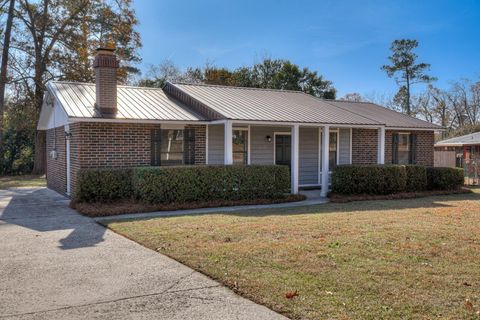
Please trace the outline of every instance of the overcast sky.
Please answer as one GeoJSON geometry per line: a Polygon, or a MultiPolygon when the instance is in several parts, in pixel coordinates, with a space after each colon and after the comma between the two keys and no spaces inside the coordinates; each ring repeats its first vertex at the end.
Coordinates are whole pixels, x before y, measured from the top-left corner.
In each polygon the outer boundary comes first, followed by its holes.
{"type": "Polygon", "coordinates": [[[480,80],[480,1],[472,0],[458,1],[326,1],[240,0],[236,1],[222,0],[135,0],[134,5],[140,24],[139,28],[143,41],[141,52],[143,60],[141,67],[145,70],[149,65],[158,63],[167,58],[172,60],[181,68],[203,66],[208,61],[219,67],[235,68],[254,63],[264,57],[282,58],[317,71],[333,82],[340,96],[350,92],[358,92],[364,95],[392,93],[396,87],[394,80],[387,77],[380,67],[387,62],[390,44],[394,39],[405,38],[417,39],[420,43],[418,54],[421,62],[427,62],[432,65],[431,74],[439,78],[438,86],[447,87],[452,80],[457,80],[463,77],[480,80]]]}

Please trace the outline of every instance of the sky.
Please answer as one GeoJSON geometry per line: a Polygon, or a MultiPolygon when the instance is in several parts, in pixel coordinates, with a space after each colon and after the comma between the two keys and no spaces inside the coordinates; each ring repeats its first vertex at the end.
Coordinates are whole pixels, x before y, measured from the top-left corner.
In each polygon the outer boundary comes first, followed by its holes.
{"type": "Polygon", "coordinates": [[[436,86],[447,89],[453,81],[465,78],[480,80],[480,0],[432,1],[415,0],[371,1],[339,0],[335,1],[271,0],[133,0],[139,23],[138,30],[141,34],[143,45],[140,54],[142,58],[141,69],[145,71],[150,66],[169,59],[182,69],[189,67],[202,67],[208,62],[218,67],[234,68],[251,65],[265,57],[287,59],[299,65],[316,71],[334,84],[340,98],[347,93],[356,92],[368,97],[393,94],[397,87],[394,80],[387,77],[381,66],[388,63],[390,43],[396,39],[406,38],[418,40],[420,45],[416,52],[420,61],[432,64],[430,74],[438,78],[436,86]]]}

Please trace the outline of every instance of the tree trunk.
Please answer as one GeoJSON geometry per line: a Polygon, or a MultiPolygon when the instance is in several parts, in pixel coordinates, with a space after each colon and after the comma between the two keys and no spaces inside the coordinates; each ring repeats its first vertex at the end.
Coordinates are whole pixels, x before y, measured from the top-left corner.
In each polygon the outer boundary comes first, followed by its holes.
{"type": "MultiPolygon", "coordinates": [[[[36,130],[35,143],[34,166],[32,172],[34,174],[41,174],[45,173],[46,165],[46,135],[45,131],[36,130]]],[[[45,91],[44,85],[42,80],[45,70],[45,66],[43,63],[41,58],[37,58],[37,62],[34,82],[35,82],[35,86],[34,101],[36,112],[36,121],[38,121],[41,109],[43,104],[43,100],[45,91]]]]}
{"type": "Polygon", "coordinates": [[[408,73],[408,68],[407,70],[406,83],[407,105],[407,109],[406,111],[409,116],[411,115],[411,111],[410,94],[410,79],[408,73]]]}
{"type": "Polygon", "coordinates": [[[13,19],[15,0],[10,0],[5,32],[4,39],[4,44],[3,48],[1,65],[0,70],[0,161],[4,160],[3,159],[3,151],[4,121],[5,99],[5,89],[7,81],[7,73],[9,50],[10,42],[13,19]]]}
{"type": "Polygon", "coordinates": [[[44,174],[46,170],[46,131],[41,130],[37,130],[36,132],[35,139],[35,148],[34,163],[34,167],[32,171],[32,174],[44,174]]]}

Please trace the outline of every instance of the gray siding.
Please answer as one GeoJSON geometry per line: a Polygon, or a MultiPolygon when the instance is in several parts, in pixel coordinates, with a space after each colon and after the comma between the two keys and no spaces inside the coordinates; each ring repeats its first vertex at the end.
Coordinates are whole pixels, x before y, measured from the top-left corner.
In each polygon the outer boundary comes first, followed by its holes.
{"type": "Polygon", "coordinates": [[[299,185],[312,184],[318,184],[318,170],[319,152],[318,148],[319,144],[319,128],[300,128],[299,143],[299,185]]]}
{"type": "Polygon", "coordinates": [[[224,125],[208,125],[208,164],[224,164],[224,125]]]}
{"type": "Polygon", "coordinates": [[[291,129],[288,127],[267,127],[251,126],[250,130],[251,138],[250,140],[251,144],[250,150],[251,152],[251,164],[274,164],[274,132],[291,132],[291,129]],[[270,136],[272,139],[272,141],[268,142],[265,136],[270,136]]]}
{"type": "Polygon", "coordinates": [[[338,146],[339,150],[339,163],[340,165],[345,164],[350,164],[351,141],[350,129],[341,129],[343,128],[339,129],[339,142],[338,146]]]}

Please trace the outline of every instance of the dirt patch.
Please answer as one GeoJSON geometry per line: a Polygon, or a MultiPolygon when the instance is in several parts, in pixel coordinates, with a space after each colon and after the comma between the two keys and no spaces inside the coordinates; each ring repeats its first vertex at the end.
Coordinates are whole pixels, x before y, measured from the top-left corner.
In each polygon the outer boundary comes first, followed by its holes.
{"type": "Polygon", "coordinates": [[[473,190],[466,188],[459,188],[461,189],[449,190],[437,190],[433,191],[411,192],[406,192],[387,195],[346,195],[331,193],[328,196],[331,202],[336,203],[345,203],[353,201],[383,200],[394,200],[409,199],[425,197],[434,196],[456,194],[462,194],[471,193],[473,190]]]}
{"type": "Polygon", "coordinates": [[[95,217],[109,216],[130,213],[138,213],[160,211],[165,211],[184,210],[201,208],[222,207],[230,206],[253,205],[271,204],[300,201],[305,200],[305,196],[301,195],[289,195],[284,197],[275,199],[262,199],[248,200],[226,201],[191,202],[191,203],[156,205],[143,203],[130,200],[120,201],[113,203],[80,203],[72,201],[69,206],[86,216],[95,217]]]}

